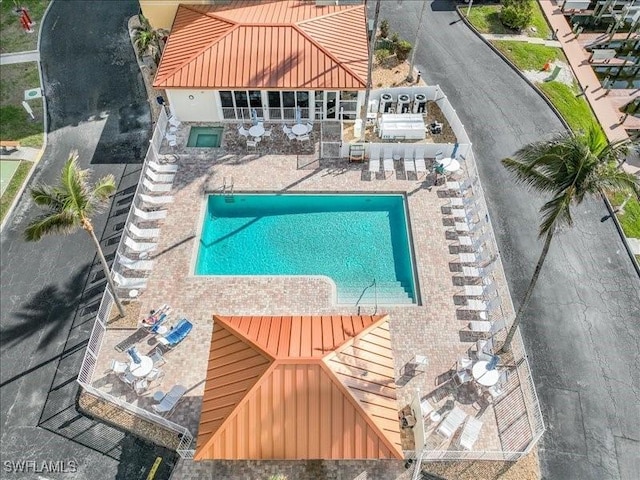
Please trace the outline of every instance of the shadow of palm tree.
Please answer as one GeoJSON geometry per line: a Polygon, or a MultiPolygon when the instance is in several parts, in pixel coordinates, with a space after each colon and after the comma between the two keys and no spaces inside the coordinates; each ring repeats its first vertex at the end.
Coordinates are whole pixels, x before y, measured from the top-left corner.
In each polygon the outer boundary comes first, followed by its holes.
{"type": "Polygon", "coordinates": [[[11,325],[0,330],[0,347],[9,348],[30,339],[36,334],[41,335],[38,341],[37,349],[41,350],[58,336],[58,330],[72,319],[82,297],[83,290],[85,286],[90,268],[90,264],[86,264],[79,270],[61,287],[53,283],[46,286],[31,296],[15,315],[16,319],[11,325]]]}

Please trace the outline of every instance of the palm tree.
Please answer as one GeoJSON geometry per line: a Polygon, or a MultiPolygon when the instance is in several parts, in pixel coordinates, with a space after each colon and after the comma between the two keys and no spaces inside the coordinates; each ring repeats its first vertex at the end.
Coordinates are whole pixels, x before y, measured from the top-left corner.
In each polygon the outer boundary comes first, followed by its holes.
{"type": "Polygon", "coordinates": [[[34,203],[47,211],[29,223],[24,233],[26,241],[38,241],[45,235],[57,233],[68,234],[80,227],[87,232],[93,241],[104,271],[109,287],[113,295],[116,305],[121,316],[125,316],[124,309],[117,296],[110,270],[91,222],[91,217],[103,210],[116,187],[114,177],[110,174],[101,178],[93,185],[89,185],[87,181],[89,171],[80,169],[77,163],[78,155],[76,151],[72,151],[62,170],[59,186],[52,186],[40,184],[31,189],[30,193],[34,203]]]}
{"type": "Polygon", "coordinates": [[[147,18],[143,15],[139,15],[140,25],[133,28],[134,36],[134,44],[138,50],[139,54],[143,55],[147,53],[151,56],[157,65],[160,55],[160,38],[157,31],[153,29],[147,18]]]}
{"type": "Polygon", "coordinates": [[[502,160],[503,165],[512,173],[516,181],[532,190],[552,194],[552,198],[541,207],[542,221],[539,227],[539,238],[545,237],[543,248],[528,288],[504,343],[499,353],[508,352],[515,332],[529,303],[546,257],[554,234],[559,227],[572,226],[571,205],[581,203],[586,196],[598,195],[603,191],[615,192],[620,191],[630,191],[640,192],[640,184],[637,178],[617,168],[617,160],[627,151],[627,143],[621,142],[610,145],[599,126],[593,124],[583,133],[565,132],[557,135],[549,141],[541,141],[530,144],[517,151],[513,159],[507,158],[502,160]]]}

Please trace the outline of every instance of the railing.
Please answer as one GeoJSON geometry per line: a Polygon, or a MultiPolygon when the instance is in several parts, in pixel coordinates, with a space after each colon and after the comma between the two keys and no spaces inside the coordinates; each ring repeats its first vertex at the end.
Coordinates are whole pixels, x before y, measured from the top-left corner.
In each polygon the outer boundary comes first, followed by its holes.
{"type": "MultiPolygon", "coordinates": [[[[222,107],[223,119],[232,121],[249,122],[252,120],[252,113],[254,109],[258,117],[265,120],[274,122],[281,121],[285,122],[297,120],[298,109],[294,108],[238,108],[222,107]],[[264,117],[266,112],[269,117],[264,117]]],[[[300,117],[303,122],[309,121],[310,117],[313,113],[310,108],[300,108],[300,117]]]]}
{"type": "MultiPolygon", "coordinates": [[[[105,289],[103,295],[92,331],[90,336],[77,380],[83,389],[89,393],[108,402],[118,406],[132,414],[149,421],[178,434],[180,439],[179,445],[176,449],[179,455],[184,458],[193,458],[193,437],[188,429],[151,412],[129,403],[92,386],[93,378],[98,357],[107,327],[107,323],[114,303],[114,299],[109,289],[105,289]]],[[[164,108],[160,114],[143,165],[143,172],[148,166],[149,160],[157,158],[157,153],[165,133],[168,119],[164,108]]],[[[116,252],[121,253],[124,249],[124,233],[116,252]]],[[[134,205],[139,193],[141,182],[139,182],[134,197],[134,205]]],[[[128,215],[125,225],[132,221],[132,208],[128,215]]]]}

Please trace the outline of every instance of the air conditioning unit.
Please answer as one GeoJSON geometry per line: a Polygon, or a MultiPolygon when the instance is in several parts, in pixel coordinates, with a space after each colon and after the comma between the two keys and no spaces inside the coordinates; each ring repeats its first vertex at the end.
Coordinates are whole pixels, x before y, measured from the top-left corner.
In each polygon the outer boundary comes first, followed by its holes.
{"type": "Polygon", "coordinates": [[[413,109],[413,113],[426,113],[427,111],[427,99],[425,94],[416,94],[414,97],[413,109]]]}
{"type": "Polygon", "coordinates": [[[393,98],[391,94],[387,93],[383,93],[380,98],[379,111],[379,112],[383,113],[387,113],[391,110],[393,101],[393,98]]]}
{"type": "Polygon", "coordinates": [[[398,97],[398,104],[397,113],[410,113],[411,109],[411,105],[410,96],[406,94],[400,94],[398,97]]]}

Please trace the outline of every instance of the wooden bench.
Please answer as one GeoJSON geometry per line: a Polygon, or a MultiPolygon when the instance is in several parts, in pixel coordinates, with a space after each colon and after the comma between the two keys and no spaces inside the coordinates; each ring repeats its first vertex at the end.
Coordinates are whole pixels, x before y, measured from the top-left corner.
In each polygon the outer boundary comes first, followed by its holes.
{"type": "Polygon", "coordinates": [[[19,149],[20,147],[20,142],[16,141],[0,141],[0,150],[5,153],[11,151],[15,151],[19,149]]]}

